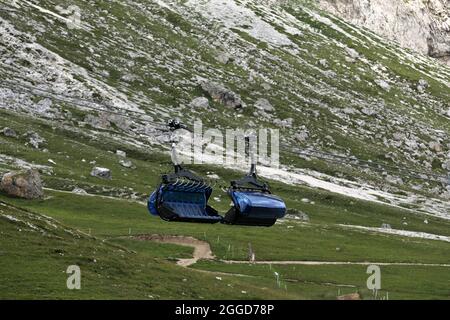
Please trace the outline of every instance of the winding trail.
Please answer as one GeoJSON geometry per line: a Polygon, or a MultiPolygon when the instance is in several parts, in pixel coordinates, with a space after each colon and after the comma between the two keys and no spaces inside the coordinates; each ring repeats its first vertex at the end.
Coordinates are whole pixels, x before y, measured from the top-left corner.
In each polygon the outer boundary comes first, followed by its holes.
{"type": "MultiPolygon", "coordinates": [[[[207,260],[213,260],[216,258],[212,253],[209,243],[191,237],[179,236],[157,235],[140,235],[135,237],[136,239],[143,240],[152,241],[160,243],[166,243],[192,247],[194,248],[193,258],[187,259],[179,259],[176,264],[183,267],[188,267],[196,263],[197,261],[202,259],[207,260]]],[[[303,260],[281,261],[251,261],[253,262],[242,260],[224,260],[220,259],[219,261],[226,264],[245,264],[268,265],[270,264],[275,265],[304,265],[308,266],[327,265],[368,265],[391,266],[416,266],[439,267],[450,267],[450,264],[417,263],[387,262],[371,262],[365,261],[361,262],[339,261],[311,261],[303,260]]]]}
{"type": "Polygon", "coordinates": [[[192,237],[180,236],[154,235],[141,235],[136,237],[137,239],[142,240],[152,241],[160,243],[164,243],[175,244],[194,248],[193,258],[187,259],[180,259],[177,261],[177,265],[185,267],[191,266],[201,259],[211,260],[215,259],[214,254],[213,256],[209,243],[196,239],[192,237]]]}

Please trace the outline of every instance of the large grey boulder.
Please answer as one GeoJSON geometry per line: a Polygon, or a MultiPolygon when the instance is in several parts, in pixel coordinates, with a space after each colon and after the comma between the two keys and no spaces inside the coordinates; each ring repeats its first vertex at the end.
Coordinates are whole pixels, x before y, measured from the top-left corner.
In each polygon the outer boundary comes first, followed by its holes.
{"type": "Polygon", "coordinates": [[[189,106],[195,109],[207,109],[209,106],[209,100],[205,97],[197,97],[190,102],[189,106]]]}
{"type": "Polygon", "coordinates": [[[258,98],[255,103],[255,107],[259,110],[266,112],[270,112],[274,110],[273,106],[271,104],[267,99],[263,98],[258,98]]]}
{"type": "Polygon", "coordinates": [[[239,95],[230,90],[226,88],[222,85],[208,80],[204,80],[200,82],[201,89],[205,92],[214,100],[223,104],[228,107],[236,108],[241,108],[244,106],[242,101],[239,95]]]}
{"type": "Polygon", "coordinates": [[[11,172],[7,173],[2,177],[0,186],[0,190],[4,192],[10,196],[15,197],[29,199],[35,199],[42,198],[44,195],[42,183],[38,170],[29,169],[25,171],[11,172]]]}
{"type": "Polygon", "coordinates": [[[2,131],[3,135],[7,137],[10,137],[17,138],[17,134],[15,130],[8,127],[5,127],[2,131]]]}
{"type": "Polygon", "coordinates": [[[110,169],[106,168],[98,167],[94,167],[91,172],[90,174],[91,176],[109,180],[112,179],[112,174],[110,169]]]}

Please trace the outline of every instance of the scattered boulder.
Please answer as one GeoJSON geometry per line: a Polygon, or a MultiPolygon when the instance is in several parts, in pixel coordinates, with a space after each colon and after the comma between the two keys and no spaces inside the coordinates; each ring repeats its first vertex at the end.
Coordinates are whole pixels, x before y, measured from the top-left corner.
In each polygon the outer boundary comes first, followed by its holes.
{"type": "Polygon", "coordinates": [[[450,171],[450,160],[448,160],[443,163],[442,164],[442,168],[446,170],[450,171]]]}
{"type": "Polygon", "coordinates": [[[75,187],[72,191],[72,193],[80,195],[85,195],[89,194],[83,189],[78,187],[75,187]]]}
{"type": "Polygon", "coordinates": [[[231,60],[231,59],[230,55],[224,52],[219,53],[216,57],[216,58],[220,63],[224,64],[228,64],[231,60]]]}
{"type": "Polygon", "coordinates": [[[429,85],[427,81],[423,79],[420,79],[417,86],[417,90],[422,93],[429,87],[429,85]]]}
{"type": "Polygon", "coordinates": [[[28,138],[28,143],[36,149],[39,149],[41,146],[42,145],[46,143],[46,140],[43,138],[37,133],[33,131],[29,131],[25,133],[24,136],[28,138]]]}
{"type": "Polygon", "coordinates": [[[110,169],[99,167],[94,167],[91,172],[90,174],[91,176],[109,180],[112,179],[112,174],[110,169]]]}
{"type": "Polygon", "coordinates": [[[418,145],[417,141],[413,138],[409,139],[406,139],[404,143],[408,147],[412,150],[413,150],[417,149],[419,145],[418,145]]]}
{"type": "Polygon", "coordinates": [[[309,216],[305,213],[303,212],[299,212],[298,216],[300,220],[305,222],[309,222],[310,220],[309,216]]]}
{"type": "Polygon", "coordinates": [[[353,115],[358,113],[358,111],[354,108],[350,107],[346,107],[342,110],[344,114],[353,115]]]}
{"type": "Polygon", "coordinates": [[[17,138],[18,135],[17,135],[16,131],[8,127],[5,127],[2,131],[3,135],[7,137],[10,137],[17,138]]]}
{"type": "Polygon", "coordinates": [[[211,81],[206,80],[200,83],[202,90],[206,92],[212,99],[219,102],[228,107],[237,108],[235,109],[241,108],[244,106],[242,101],[239,95],[219,84],[211,81]]]}
{"type": "Polygon", "coordinates": [[[386,223],[383,223],[381,226],[382,229],[392,229],[391,225],[386,223]]]}
{"type": "Polygon", "coordinates": [[[395,132],[393,135],[393,139],[397,141],[402,141],[406,139],[406,135],[404,133],[400,132],[395,132]]]}
{"type": "Polygon", "coordinates": [[[287,128],[291,128],[293,124],[293,119],[291,118],[287,118],[282,120],[279,119],[275,119],[273,122],[274,124],[278,126],[287,128]]]}
{"type": "Polygon", "coordinates": [[[380,80],[375,80],[375,83],[381,88],[387,91],[390,91],[391,87],[389,83],[384,80],[378,79],[380,80]]]}
{"type": "Polygon", "coordinates": [[[319,63],[318,61],[319,65],[320,65],[325,68],[327,68],[329,66],[327,60],[325,59],[321,59],[320,61],[319,59],[319,63]]]}
{"type": "Polygon", "coordinates": [[[30,199],[38,199],[43,197],[44,195],[42,183],[39,172],[37,170],[29,169],[28,170],[15,172],[10,172],[3,175],[0,186],[0,190],[1,190],[10,196],[21,198],[30,199]]]}
{"type": "Polygon", "coordinates": [[[442,152],[442,147],[440,143],[435,141],[431,141],[429,144],[429,147],[432,151],[437,152],[442,152]]]}
{"type": "MultiPolygon", "coordinates": [[[[264,83],[261,85],[263,89],[267,90],[271,90],[272,89],[271,85],[267,83],[264,83]]],[[[450,110],[449,111],[450,113],[450,110]]]]}
{"type": "Polygon", "coordinates": [[[263,98],[259,98],[255,103],[255,107],[259,110],[267,112],[270,112],[274,110],[273,106],[271,104],[267,99],[263,98]]]}
{"type": "Polygon", "coordinates": [[[385,177],[385,181],[392,184],[403,185],[404,185],[404,183],[402,179],[402,178],[396,176],[388,175],[385,177]]]}
{"type": "Polygon", "coordinates": [[[126,156],[126,152],[120,150],[116,150],[116,155],[120,157],[126,158],[127,154],[126,156]]]}
{"type": "Polygon", "coordinates": [[[364,107],[361,111],[364,115],[371,116],[376,114],[376,110],[375,110],[372,108],[368,107],[364,107]]]}
{"type": "Polygon", "coordinates": [[[309,222],[310,220],[309,216],[306,213],[299,210],[290,208],[290,209],[287,210],[286,218],[296,220],[300,220],[305,222],[309,222]]]}
{"type": "Polygon", "coordinates": [[[309,137],[309,131],[305,129],[302,130],[294,134],[294,137],[297,141],[302,142],[306,141],[309,137]]]}
{"type": "Polygon", "coordinates": [[[323,75],[328,78],[333,79],[335,79],[337,76],[336,72],[335,72],[331,70],[325,70],[327,71],[323,71],[323,75]]]}
{"type": "Polygon", "coordinates": [[[45,99],[42,99],[38,102],[35,104],[35,108],[38,113],[44,114],[48,116],[50,115],[49,111],[50,111],[52,104],[53,104],[51,99],[47,98],[43,98],[45,99]]]}
{"type": "Polygon", "coordinates": [[[209,100],[205,97],[197,97],[190,102],[189,106],[195,109],[205,109],[209,108],[209,100]]]}
{"type": "Polygon", "coordinates": [[[346,50],[345,48],[347,54],[351,59],[355,59],[355,60],[359,58],[359,54],[355,49],[347,47],[346,50]]]}
{"type": "Polygon", "coordinates": [[[122,164],[122,166],[127,168],[131,168],[133,167],[133,163],[129,160],[122,159],[119,162],[121,166],[122,164]]]}
{"type": "Polygon", "coordinates": [[[220,179],[219,175],[218,175],[214,173],[207,173],[207,177],[210,179],[218,180],[220,179]]]}

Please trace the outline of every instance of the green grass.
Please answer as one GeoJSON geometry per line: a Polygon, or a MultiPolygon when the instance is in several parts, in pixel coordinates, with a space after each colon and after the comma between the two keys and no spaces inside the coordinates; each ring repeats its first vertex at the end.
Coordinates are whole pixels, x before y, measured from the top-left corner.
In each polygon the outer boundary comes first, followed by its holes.
{"type": "MultiPolygon", "coordinates": [[[[0,284],[0,299],[175,299],[197,299],[208,298],[212,299],[233,298],[295,298],[296,296],[274,290],[266,291],[256,285],[231,276],[224,276],[222,281],[218,281],[213,274],[193,271],[176,266],[166,258],[178,254],[184,250],[170,245],[163,245],[147,242],[145,248],[132,252],[124,247],[120,247],[107,242],[78,233],[70,228],[50,220],[56,228],[48,224],[41,216],[10,207],[0,206],[0,241],[2,245],[0,251],[0,275],[2,280],[0,284]],[[81,270],[81,290],[68,290],[66,286],[67,276],[66,271],[69,265],[78,265],[81,270]],[[4,213],[22,221],[14,222],[4,218],[4,213]],[[40,231],[35,231],[26,225],[27,221],[40,231]],[[247,289],[247,294],[241,293],[247,289]]],[[[129,247],[139,249],[141,243],[132,243],[129,247]]]]}
{"type": "MultiPolygon", "coordinates": [[[[226,265],[222,263],[207,261],[202,261],[195,265],[195,269],[212,270],[233,274],[237,273],[252,276],[262,280],[272,278],[273,286],[278,287],[276,280],[275,272],[279,274],[280,286],[289,292],[309,290],[308,294],[315,299],[333,299],[338,295],[358,292],[363,299],[375,299],[374,293],[367,289],[366,282],[368,277],[367,266],[309,266],[297,265],[293,266],[279,265],[226,265]]],[[[377,298],[402,299],[450,299],[450,278],[447,274],[449,268],[443,267],[381,266],[381,289],[377,294],[377,298]]]]}
{"type": "MultiPolygon", "coordinates": [[[[8,201],[28,207],[31,211],[2,206],[0,214],[7,214],[39,227],[44,233],[34,231],[21,222],[12,222],[0,216],[2,244],[0,266],[2,298],[135,298],[139,299],[156,298],[243,298],[334,299],[337,295],[357,291],[366,299],[374,298],[364,287],[364,282],[367,277],[363,267],[343,266],[322,266],[318,267],[290,266],[267,266],[227,265],[217,262],[200,262],[194,268],[214,272],[207,274],[175,266],[172,260],[187,257],[193,251],[189,248],[135,240],[127,235],[130,227],[132,234],[155,234],[190,235],[208,241],[217,257],[228,259],[245,259],[248,243],[252,244],[258,260],[290,260],[369,261],[448,263],[448,244],[431,241],[355,233],[334,228],[317,227],[310,225],[297,225],[292,229],[286,229],[285,224],[269,228],[254,228],[208,225],[169,223],[148,216],[144,207],[124,201],[88,197],[82,198],[72,195],[52,193],[52,199],[39,202],[8,201]],[[80,265],[82,272],[82,291],[71,291],[65,288],[67,276],[63,271],[71,264],[80,265]],[[62,222],[49,221],[57,228],[45,223],[49,218],[43,218],[38,212],[44,212],[48,216],[62,222]],[[275,270],[281,274],[282,286],[278,287],[274,277],[275,270]],[[249,277],[236,276],[232,274],[243,274],[249,277]],[[341,251],[335,251],[338,244],[341,251]]],[[[383,294],[388,291],[391,299],[418,298],[448,298],[448,268],[430,267],[382,267],[383,283],[383,294]],[[411,274],[415,275],[412,285],[411,274]]]]}
{"type": "Polygon", "coordinates": [[[190,235],[199,239],[208,241],[219,258],[246,260],[248,243],[252,244],[259,260],[314,260],[400,262],[415,262],[444,263],[448,262],[448,244],[444,242],[385,235],[370,234],[341,228],[336,226],[323,224],[300,224],[288,222],[277,225],[271,228],[246,227],[221,225],[206,225],[175,223],[168,223],[148,214],[145,206],[133,202],[80,196],[49,191],[47,200],[37,201],[12,200],[1,196],[1,200],[47,215],[84,232],[103,238],[127,236],[131,227],[132,234],[153,234],[190,235]]]}

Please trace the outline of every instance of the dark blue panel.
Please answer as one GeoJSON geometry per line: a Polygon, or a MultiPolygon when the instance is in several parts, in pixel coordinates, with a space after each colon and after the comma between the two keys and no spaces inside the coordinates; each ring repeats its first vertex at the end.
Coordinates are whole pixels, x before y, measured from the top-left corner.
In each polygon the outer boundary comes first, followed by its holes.
{"type": "Polygon", "coordinates": [[[263,218],[272,218],[276,219],[284,217],[286,212],[286,206],[283,200],[276,196],[271,194],[254,191],[232,191],[231,194],[234,203],[238,210],[239,214],[246,217],[263,218]]]}

